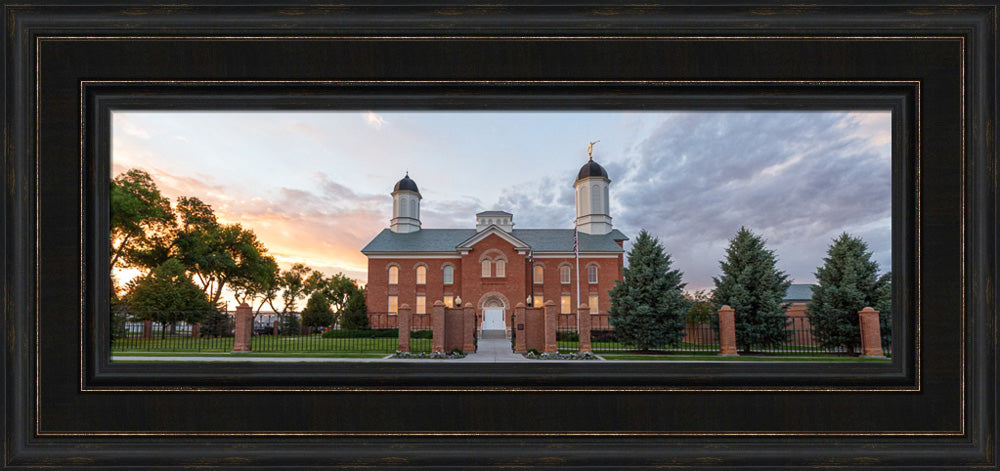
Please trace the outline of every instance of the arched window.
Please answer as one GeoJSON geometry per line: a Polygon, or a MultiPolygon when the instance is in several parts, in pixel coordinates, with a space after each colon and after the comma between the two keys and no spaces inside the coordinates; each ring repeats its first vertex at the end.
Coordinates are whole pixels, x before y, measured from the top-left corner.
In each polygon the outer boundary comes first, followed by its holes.
{"type": "Polygon", "coordinates": [[[536,265],[534,268],[534,276],[533,276],[535,284],[542,284],[544,280],[543,278],[544,268],[540,265],[536,265]]]}
{"type": "Polygon", "coordinates": [[[410,212],[409,217],[414,218],[418,218],[417,211],[417,204],[415,199],[411,199],[410,202],[410,212]]]}
{"type": "Polygon", "coordinates": [[[588,282],[594,284],[598,283],[598,265],[588,265],[588,282]]]}
{"type": "Polygon", "coordinates": [[[399,200],[400,207],[399,208],[399,215],[400,217],[404,217],[406,216],[407,208],[407,199],[405,196],[401,196],[399,200]]]}
{"type": "Polygon", "coordinates": [[[454,266],[446,265],[443,270],[443,284],[454,284],[454,266]]]}
{"type": "Polygon", "coordinates": [[[498,260],[495,262],[496,266],[496,277],[501,277],[499,278],[505,277],[505,261],[503,260],[498,260]]]}
{"type": "Polygon", "coordinates": [[[487,259],[481,260],[481,276],[485,278],[487,277],[491,277],[492,274],[491,269],[491,260],[487,259]]]}
{"type": "Polygon", "coordinates": [[[569,266],[561,266],[560,269],[560,279],[561,283],[566,284],[570,283],[571,279],[570,268],[569,266]]]}
{"type": "Polygon", "coordinates": [[[602,213],[604,212],[601,208],[602,193],[599,186],[595,184],[596,185],[592,185],[591,192],[591,204],[590,213],[602,213]]]}
{"type": "Polygon", "coordinates": [[[420,285],[426,284],[426,266],[421,265],[416,268],[416,283],[420,285]]]}
{"type": "Polygon", "coordinates": [[[604,205],[603,207],[606,214],[610,211],[609,206],[609,190],[607,186],[603,186],[603,199],[604,205]]]}
{"type": "Polygon", "coordinates": [[[398,284],[399,266],[390,266],[389,269],[389,277],[388,275],[389,281],[387,282],[391,285],[395,285],[398,284]]]}

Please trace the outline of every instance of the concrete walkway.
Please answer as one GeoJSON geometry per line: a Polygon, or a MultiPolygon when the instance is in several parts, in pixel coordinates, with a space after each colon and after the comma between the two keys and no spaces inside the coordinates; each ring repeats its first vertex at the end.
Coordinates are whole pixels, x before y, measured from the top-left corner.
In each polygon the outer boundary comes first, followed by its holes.
{"type": "MultiPolygon", "coordinates": [[[[476,353],[468,354],[465,358],[455,361],[474,362],[497,363],[532,361],[527,359],[522,355],[513,353],[510,339],[504,338],[483,338],[478,340],[476,353]]],[[[484,337],[489,337],[485,334],[484,337]]]]}

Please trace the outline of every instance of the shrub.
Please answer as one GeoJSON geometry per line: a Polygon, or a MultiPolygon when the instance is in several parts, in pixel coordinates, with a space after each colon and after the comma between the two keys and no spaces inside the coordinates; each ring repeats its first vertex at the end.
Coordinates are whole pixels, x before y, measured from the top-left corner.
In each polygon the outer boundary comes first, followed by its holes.
{"type": "Polygon", "coordinates": [[[398,329],[332,329],[322,334],[322,338],[389,338],[398,337],[398,329]]]}
{"type": "Polygon", "coordinates": [[[556,331],[556,341],[579,341],[579,334],[576,332],[560,332],[556,331]]]}

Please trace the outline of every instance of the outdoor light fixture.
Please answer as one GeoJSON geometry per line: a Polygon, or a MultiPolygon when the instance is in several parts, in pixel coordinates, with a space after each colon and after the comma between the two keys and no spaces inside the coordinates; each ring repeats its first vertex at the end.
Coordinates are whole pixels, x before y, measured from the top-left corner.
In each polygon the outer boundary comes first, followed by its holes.
{"type": "Polygon", "coordinates": [[[528,306],[532,306],[532,296],[530,295],[526,297],[526,303],[528,306]]]}
{"type": "Polygon", "coordinates": [[[462,303],[461,297],[457,295],[455,299],[456,307],[461,307],[462,303]]]}

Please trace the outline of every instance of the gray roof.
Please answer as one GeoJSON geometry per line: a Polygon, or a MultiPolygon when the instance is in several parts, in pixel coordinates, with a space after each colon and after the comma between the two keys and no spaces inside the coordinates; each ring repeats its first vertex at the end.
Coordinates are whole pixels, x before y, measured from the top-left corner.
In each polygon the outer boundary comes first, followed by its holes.
{"type": "Polygon", "coordinates": [[[784,300],[811,300],[812,296],[812,290],[813,284],[791,284],[788,289],[784,300]]]}
{"type": "MultiPolygon", "coordinates": [[[[424,229],[410,233],[395,233],[385,228],[361,250],[363,254],[380,253],[433,252],[454,252],[457,246],[477,233],[475,229],[424,229]]],[[[511,235],[524,242],[536,252],[571,252],[573,248],[573,229],[513,229],[511,235]]],[[[628,240],[626,236],[615,228],[611,233],[604,235],[579,234],[579,251],[584,252],[607,252],[620,253],[624,250],[616,244],[616,240],[628,240]]]]}
{"type": "Polygon", "coordinates": [[[475,214],[478,216],[512,216],[512,214],[508,212],[502,211],[485,211],[475,214]]]}

